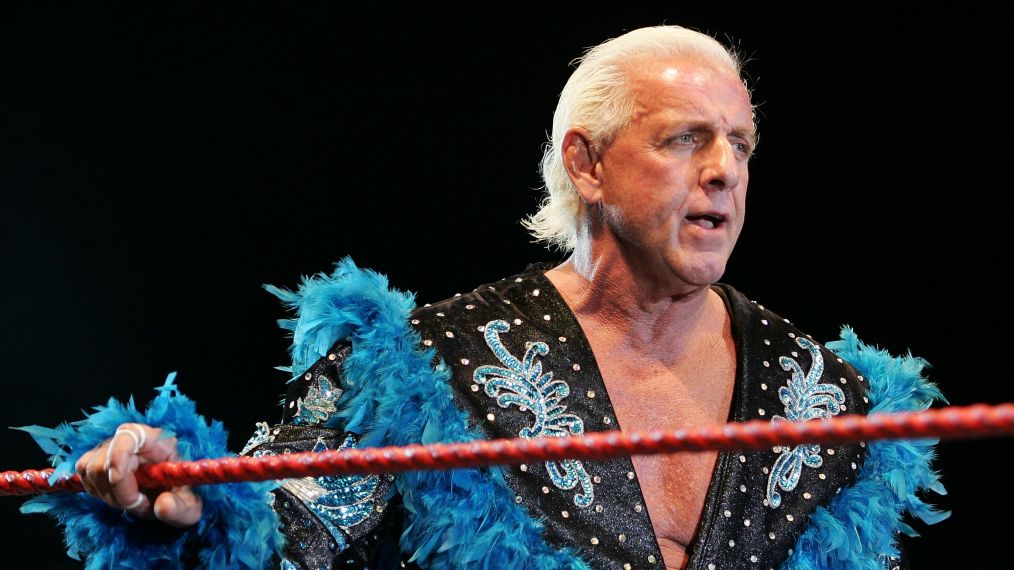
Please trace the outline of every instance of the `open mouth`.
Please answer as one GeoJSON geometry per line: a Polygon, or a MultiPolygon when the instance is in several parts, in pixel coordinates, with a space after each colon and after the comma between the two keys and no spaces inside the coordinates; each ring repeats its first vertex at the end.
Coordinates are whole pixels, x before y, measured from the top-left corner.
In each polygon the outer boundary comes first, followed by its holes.
{"type": "Polygon", "coordinates": [[[700,214],[698,215],[691,215],[686,217],[687,221],[693,224],[701,227],[705,229],[714,229],[721,226],[725,223],[725,219],[723,216],[712,214],[700,214]]]}

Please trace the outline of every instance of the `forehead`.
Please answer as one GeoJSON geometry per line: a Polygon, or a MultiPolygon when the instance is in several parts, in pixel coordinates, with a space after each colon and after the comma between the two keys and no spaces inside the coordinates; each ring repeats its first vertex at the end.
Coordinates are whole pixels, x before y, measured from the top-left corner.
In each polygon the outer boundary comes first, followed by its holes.
{"type": "Polygon", "coordinates": [[[635,121],[646,115],[664,112],[685,115],[700,115],[699,119],[720,118],[738,128],[743,128],[748,123],[752,130],[753,110],[749,95],[742,81],[735,72],[695,58],[676,57],[647,59],[636,63],[628,70],[629,86],[635,106],[635,121]]]}

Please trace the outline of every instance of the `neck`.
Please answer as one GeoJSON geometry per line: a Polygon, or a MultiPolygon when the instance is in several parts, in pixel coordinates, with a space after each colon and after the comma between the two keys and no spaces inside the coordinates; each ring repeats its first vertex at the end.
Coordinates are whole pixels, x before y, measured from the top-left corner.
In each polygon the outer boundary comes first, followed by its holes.
{"type": "Polygon", "coordinates": [[[569,259],[546,273],[586,331],[592,331],[617,350],[628,351],[654,360],[679,359],[699,334],[712,334],[714,325],[721,326],[725,319],[715,317],[718,310],[724,318],[724,305],[710,287],[682,284],[668,286],[640,278],[641,274],[619,257],[595,256],[577,253],[569,259]]]}

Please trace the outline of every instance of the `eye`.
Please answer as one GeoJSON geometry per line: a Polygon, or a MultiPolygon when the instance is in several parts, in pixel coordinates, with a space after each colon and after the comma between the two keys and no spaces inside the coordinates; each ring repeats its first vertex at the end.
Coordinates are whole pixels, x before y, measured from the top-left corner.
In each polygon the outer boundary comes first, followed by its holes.
{"type": "Polygon", "coordinates": [[[699,141],[699,136],[695,133],[682,133],[684,134],[679,134],[671,138],[669,141],[671,145],[696,145],[699,141]]]}
{"type": "Polygon", "coordinates": [[[733,141],[731,145],[735,151],[737,153],[746,158],[749,158],[752,154],[752,147],[749,143],[741,141],[733,141]]]}

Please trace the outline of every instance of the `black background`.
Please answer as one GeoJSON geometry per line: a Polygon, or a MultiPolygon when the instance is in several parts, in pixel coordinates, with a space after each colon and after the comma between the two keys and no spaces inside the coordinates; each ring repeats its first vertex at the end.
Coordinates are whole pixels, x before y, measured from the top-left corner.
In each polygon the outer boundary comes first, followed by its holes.
{"type": "MultiPolygon", "coordinates": [[[[935,11],[854,3],[740,5],[729,1],[688,8],[676,2],[494,6],[460,2],[406,7],[316,2],[147,3],[86,9],[44,4],[0,14],[0,371],[4,389],[0,426],[56,425],[111,397],[148,400],[170,371],[203,414],[224,421],[238,450],[259,420],[276,421],[288,340],[273,322],[286,314],[260,284],[297,285],[301,275],[327,271],[344,255],[388,275],[393,285],[429,302],[558,255],[531,242],[517,221],[534,210],[538,197],[537,165],[558,92],[582,49],[637,26],[666,23],[687,25],[732,41],[750,59],[747,68],[759,108],[762,141],[752,166],[748,222],[724,279],[820,339],[831,340],[846,323],[864,340],[897,354],[910,351],[931,363],[928,373],[955,405],[1013,401],[1008,368],[1013,310],[1009,300],[1011,89],[1007,25],[999,13],[973,10],[968,2],[935,11]]],[[[1009,439],[942,442],[937,463],[950,494],[932,500],[954,514],[907,544],[916,569],[992,564],[1006,546],[1012,445],[1009,439]]],[[[24,498],[0,497],[2,568],[81,568],[62,552],[60,536],[50,519],[16,512],[24,498]]],[[[0,430],[0,471],[46,467],[46,457],[22,431],[0,430]]]]}

